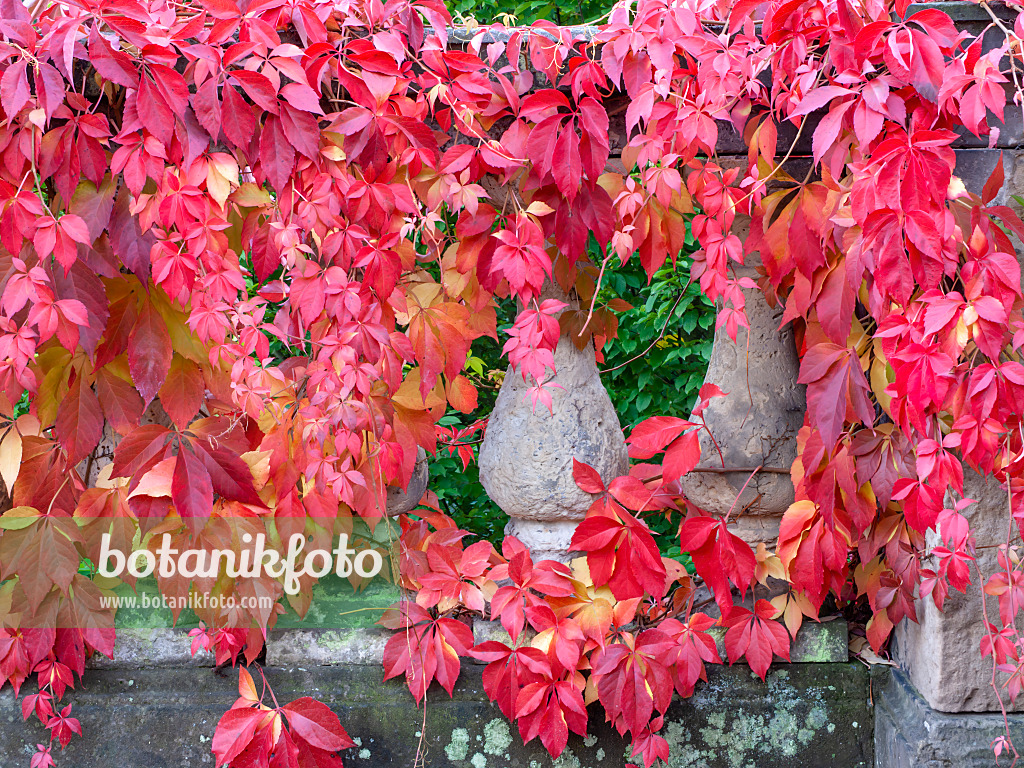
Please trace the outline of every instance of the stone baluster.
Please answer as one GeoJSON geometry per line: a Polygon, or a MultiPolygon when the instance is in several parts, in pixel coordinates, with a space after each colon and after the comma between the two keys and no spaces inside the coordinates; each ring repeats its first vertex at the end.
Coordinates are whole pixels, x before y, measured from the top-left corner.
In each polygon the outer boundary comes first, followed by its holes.
{"type": "MultiPolygon", "coordinates": [[[[790,324],[780,328],[781,308],[771,308],[761,290],[755,288],[743,290],[750,330],[741,327],[733,343],[724,326],[716,330],[706,381],[718,385],[727,396],[713,399],[703,414],[718,447],[703,430],[700,439],[702,456],[698,469],[682,479],[683,490],[694,503],[712,514],[722,515],[734,508],[730,519],[736,534],[756,547],[761,541],[774,548],[782,515],[794,499],[794,489],[788,472],[797,452],[796,438],[805,416],[805,387],[797,383],[800,365],[790,324]],[[765,467],[751,479],[741,496],[740,491],[757,466],[765,467]]],[[[737,276],[757,279],[761,259],[757,253],[748,256],[745,264],[735,269],[737,276]]],[[[747,219],[737,220],[738,235],[744,240],[749,229],[747,219]]]]}
{"type": "MultiPolygon", "coordinates": [[[[526,382],[520,373],[508,369],[502,385],[479,454],[480,479],[491,499],[510,517],[505,533],[514,535],[530,548],[535,560],[548,558],[568,561],[572,534],[592,503],[593,496],[579,489],[573,478],[573,458],[594,467],[606,482],[628,471],[628,456],[620,423],[610,399],[601,382],[592,343],[579,350],[567,335],[561,336],[554,354],[556,373],[553,378],[552,411],[539,403],[535,409],[527,393],[534,382],[526,382]]],[[[550,284],[546,285],[542,298],[555,298],[572,303],[572,299],[550,284]]]]}
{"type": "Polygon", "coordinates": [[[427,487],[429,478],[429,464],[426,452],[422,447],[418,447],[414,469],[408,486],[404,489],[397,486],[388,486],[387,491],[386,509],[388,516],[394,517],[410,511],[417,507],[427,487]]]}

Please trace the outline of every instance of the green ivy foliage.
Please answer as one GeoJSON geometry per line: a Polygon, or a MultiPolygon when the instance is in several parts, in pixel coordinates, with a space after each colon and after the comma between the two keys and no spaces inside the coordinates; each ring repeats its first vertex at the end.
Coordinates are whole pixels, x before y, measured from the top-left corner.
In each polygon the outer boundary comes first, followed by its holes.
{"type": "Polygon", "coordinates": [[[499,22],[509,26],[526,26],[539,19],[549,20],[559,25],[571,26],[594,23],[608,13],[612,3],[601,0],[572,0],[560,3],[553,0],[500,0],[490,3],[480,3],[476,0],[456,0],[447,4],[456,22],[487,24],[499,22]]]}

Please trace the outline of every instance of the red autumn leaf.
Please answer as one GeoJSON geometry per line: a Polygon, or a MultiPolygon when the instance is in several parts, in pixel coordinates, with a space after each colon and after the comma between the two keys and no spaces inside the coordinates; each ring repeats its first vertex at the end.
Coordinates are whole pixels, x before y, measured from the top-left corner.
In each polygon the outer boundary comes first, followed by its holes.
{"type": "Polygon", "coordinates": [[[159,391],[161,405],[177,428],[183,431],[195,416],[205,399],[206,386],[199,366],[193,362],[175,354],[172,360],[165,379],[159,391]]]}
{"type": "Polygon", "coordinates": [[[163,318],[151,302],[144,301],[135,326],[128,340],[128,359],[132,377],[145,405],[149,404],[158,393],[165,380],[172,361],[172,350],[170,336],[163,318]]]}
{"type": "Polygon", "coordinates": [[[575,531],[571,543],[571,549],[589,553],[587,558],[593,583],[598,586],[607,584],[618,600],[641,597],[646,593],[656,598],[663,597],[665,589],[665,571],[657,545],[646,523],[630,514],[620,506],[612,502],[606,506],[599,501],[575,531]]]}
{"type": "Polygon", "coordinates": [[[213,487],[210,475],[200,458],[196,454],[184,447],[180,447],[175,461],[172,479],[171,496],[174,506],[194,534],[201,530],[212,511],[213,503],[213,487]]]}
{"type": "Polygon", "coordinates": [[[30,768],[54,768],[56,764],[50,752],[51,748],[42,744],[37,744],[37,751],[32,756],[30,763],[30,768]]]}
{"type": "MultiPolygon", "coordinates": [[[[692,428],[698,426],[689,421],[677,418],[656,416],[643,421],[635,427],[627,441],[630,446],[630,454],[633,458],[648,459],[664,450],[663,475],[666,481],[674,481],[694,468],[700,460],[700,447],[698,430],[692,428]]],[[[715,396],[709,392],[709,397],[715,396]]]]}
{"type": "Polygon", "coordinates": [[[573,474],[574,480],[579,488],[587,493],[596,494],[600,494],[605,492],[605,487],[602,479],[596,470],[584,463],[579,461],[573,457],[573,474]]]}
{"type": "Polygon", "coordinates": [[[143,415],[143,405],[140,395],[131,383],[116,375],[105,367],[97,372],[96,391],[105,418],[119,434],[124,435],[136,426],[143,415]]]}
{"type": "Polygon", "coordinates": [[[82,735],[82,730],[79,720],[70,716],[72,705],[69,704],[61,710],[59,714],[51,717],[46,726],[51,732],[51,739],[56,738],[59,742],[62,748],[66,747],[70,741],[72,734],[82,735]]]}
{"type": "Polygon", "coordinates": [[[696,425],[684,419],[661,416],[656,416],[647,419],[637,425],[632,431],[627,441],[630,446],[630,454],[632,458],[643,459],[648,459],[663,451],[681,435],[683,431],[696,425]]]}
{"type": "Polygon", "coordinates": [[[663,717],[659,716],[653,720],[649,726],[641,730],[639,734],[633,734],[633,749],[632,758],[642,757],[645,768],[650,768],[657,761],[661,761],[667,764],[669,759],[669,746],[667,740],[656,733],[663,725],[663,717]]]}
{"type": "Polygon", "coordinates": [[[472,657],[488,663],[483,672],[483,686],[488,697],[498,705],[503,714],[510,719],[515,719],[517,698],[520,691],[525,685],[551,676],[551,667],[548,658],[541,650],[528,646],[522,646],[512,649],[503,643],[495,641],[488,641],[472,648],[472,657]]]}
{"type": "Polygon", "coordinates": [[[571,572],[565,565],[548,560],[534,564],[529,551],[513,537],[508,536],[503,544],[503,552],[508,561],[491,569],[488,575],[490,579],[497,581],[511,580],[512,584],[499,587],[491,597],[490,610],[492,619],[497,616],[513,640],[517,640],[524,627],[527,609],[545,604],[541,596],[566,597],[574,593],[574,588],[570,581],[571,572]]]}
{"type": "Polygon", "coordinates": [[[29,85],[27,70],[28,60],[16,61],[8,67],[0,78],[0,104],[3,108],[5,113],[12,118],[17,115],[28,102],[32,95],[29,85]]]}
{"type": "Polygon", "coordinates": [[[218,767],[227,765],[244,751],[250,744],[258,728],[265,719],[267,714],[265,710],[246,707],[228,710],[220,719],[215,729],[212,741],[212,750],[216,758],[216,763],[218,767]]]}
{"type": "Polygon", "coordinates": [[[254,486],[252,472],[247,464],[236,454],[221,445],[214,445],[196,439],[190,444],[209,474],[214,492],[223,498],[248,504],[262,506],[262,502],[254,486]]]}
{"type": "Polygon", "coordinates": [[[175,121],[174,114],[166,101],[161,95],[149,76],[143,74],[139,81],[136,97],[136,108],[140,119],[147,130],[151,133],[165,146],[169,145],[174,135],[175,121]]]}
{"type": "Polygon", "coordinates": [[[380,623],[393,629],[402,629],[386,643],[384,654],[385,680],[404,673],[410,691],[418,703],[425,695],[428,687],[435,678],[451,696],[460,671],[459,657],[468,655],[473,645],[472,631],[466,624],[451,618],[434,618],[424,609],[414,603],[402,602],[386,612],[380,623]]]}
{"type": "Polygon", "coordinates": [[[705,666],[705,662],[721,664],[715,640],[707,631],[716,624],[715,620],[702,613],[693,613],[685,624],[674,618],[667,619],[657,627],[672,639],[675,645],[665,658],[665,663],[672,671],[676,689],[681,696],[686,697],[692,696],[697,680],[707,680],[705,666]]]}
{"type": "Polygon", "coordinates": [[[271,113],[276,113],[278,109],[277,93],[273,84],[265,75],[254,71],[241,69],[229,71],[229,76],[240,84],[245,92],[257,106],[271,113]]]}
{"type": "Polygon", "coordinates": [[[103,432],[103,418],[99,400],[80,374],[69,389],[67,396],[62,400],[57,409],[56,434],[60,443],[67,452],[69,464],[76,464],[87,456],[99,443],[103,432]]]}
{"type": "Polygon", "coordinates": [[[626,728],[637,734],[648,725],[655,711],[663,714],[671,702],[673,690],[672,677],[664,662],[673,645],[671,638],[659,629],[646,629],[635,637],[626,635],[626,643],[609,645],[597,651],[592,660],[593,674],[597,681],[598,694],[609,720],[615,723],[621,734],[626,728]],[[617,722],[621,718],[624,728],[617,722]]]}
{"type": "Polygon", "coordinates": [[[44,723],[48,721],[53,714],[52,699],[52,695],[47,690],[41,690],[34,694],[26,695],[22,700],[22,708],[23,720],[27,720],[34,712],[40,721],[44,723]]]}
{"type": "Polygon", "coordinates": [[[452,407],[463,413],[471,413],[476,409],[478,393],[476,387],[464,376],[460,374],[447,382],[446,389],[447,398],[452,407]]]}
{"type": "Polygon", "coordinates": [[[115,448],[112,475],[114,477],[140,477],[161,460],[167,457],[170,445],[170,431],[164,426],[157,424],[148,424],[137,427],[123,437],[115,448]]]}
{"type": "Polygon", "coordinates": [[[280,117],[269,117],[264,124],[260,136],[260,159],[264,172],[274,189],[280,192],[287,188],[289,179],[295,164],[295,149],[284,132],[280,117]]]}
{"type": "Polygon", "coordinates": [[[298,744],[287,729],[282,728],[277,744],[273,748],[269,761],[268,768],[299,768],[304,764],[311,764],[317,766],[328,766],[332,768],[340,768],[340,759],[332,757],[331,753],[322,753],[300,739],[298,744]]]}
{"type": "Polygon", "coordinates": [[[561,192],[571,201],[575,198],[582,180],[583,172],[580,150],[580,141],[572,123],[561,126],[554,144],[553,157],[558,158],[557,162],[553,163],[552,172],[555,182],[561,192]]]}
{"type": "Polygon", "coordinates": [[[585,703],[581,692],[572,681],[547,679],[528,683],[521,689],[516,699],[516,721],[525,743],[539,736],[543,745],[552,757],[557,757],[564,751],[570,730],[580,735],[586,735],[587,715],[585,703]]]}
{"type": "Polygon", "coordinates": [[[662,502],[654,497],[658,486],[645,484],[640,478],[630,475],[615,477],[608,486],[608,494],[627,509],[636,512],[646,512],[663,506],[662,502]]]}
{"type": "Polygon", "coordinates": [[[354,743],[340,723],[337,715],[324,704],[310,697],[302,697],[280,708],[294,734],[316,748],[329,752],[334,752],[351,747],[354,743]]]}
{"type": "Polygon", "coordinates": [[[680,546],[683,551],[689,552],[698,573],[712,589],[716,601],[724,611],[732,603],[730,581],[744,594],[754,578],[756,559],[753,552],[747,543],[727,530],[725,522],[711,517],[698,516],[686,520],[681,524],[679,532],[680,546]]]}
{"type": "Polygon", "coordinates": [[[225,136],[236,147],[248,147],[256,131],[256,120],[252,108],[233,87],[225,85],[222,92],[223,98],[220,114],[222,129],[225,136]]]}
{"type": "Polygon", "coordinates": [[[88,41],[89,60],[103,78],[127,88],[134,88],[139,82],[138,72],[131,59],[127,54],[112,48],[99,32],[97,26],[93,26],[90,31],[88,41]]]}
{"type": "Polygon", "coordinates": [[[853,351],[845,347],[826,342],[817,344],[809,349],[801,362],[799,382],[807,385],[807,404],[811,423],[819,429],[825,442],[831,446],[837,441],[846,419],[848,403],[852,404],[858,416],[869,422],[873,421],[873,409],[867,397],[868,387],[859,359],[853,351]]]}
{"type": "Polygon", "coordinates": [[[790,654],[790,637],[785,627],[780,623],[773,620],[777,610],[766,600],[761,599],[756,602],[753,613],[742,606],[732,606],[724,615],[724,621],[728,629],[725,636],[725,647],[732,665],[742,656],[746,658],[752,669],[763,681],[774,655],[789,662],[790,654]]]}

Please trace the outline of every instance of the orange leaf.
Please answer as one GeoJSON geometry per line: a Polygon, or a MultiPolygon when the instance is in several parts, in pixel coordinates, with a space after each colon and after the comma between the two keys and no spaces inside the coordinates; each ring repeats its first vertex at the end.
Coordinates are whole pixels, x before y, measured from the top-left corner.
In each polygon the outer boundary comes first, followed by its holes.
{"type": "Polygon", "coordinates": [[[448,381],[446,389],[447,398],[452,407],[461,412],[467,414],[473,412],[477,406],[478,394],[476,389],[466,377],[460,374],[448,381]]]}

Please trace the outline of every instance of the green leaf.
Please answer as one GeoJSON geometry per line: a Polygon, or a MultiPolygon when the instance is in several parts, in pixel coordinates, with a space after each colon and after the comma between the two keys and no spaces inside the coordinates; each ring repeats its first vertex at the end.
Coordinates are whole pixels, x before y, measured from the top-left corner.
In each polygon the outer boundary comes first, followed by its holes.
{"type": "Polygon", "coordinates": [[[40,512],[34,508],[26,506],[19,506],[12,509],[0,516],[0,529],[9,530],[22,530],[36,523],[41,517],[40,512]]]}

